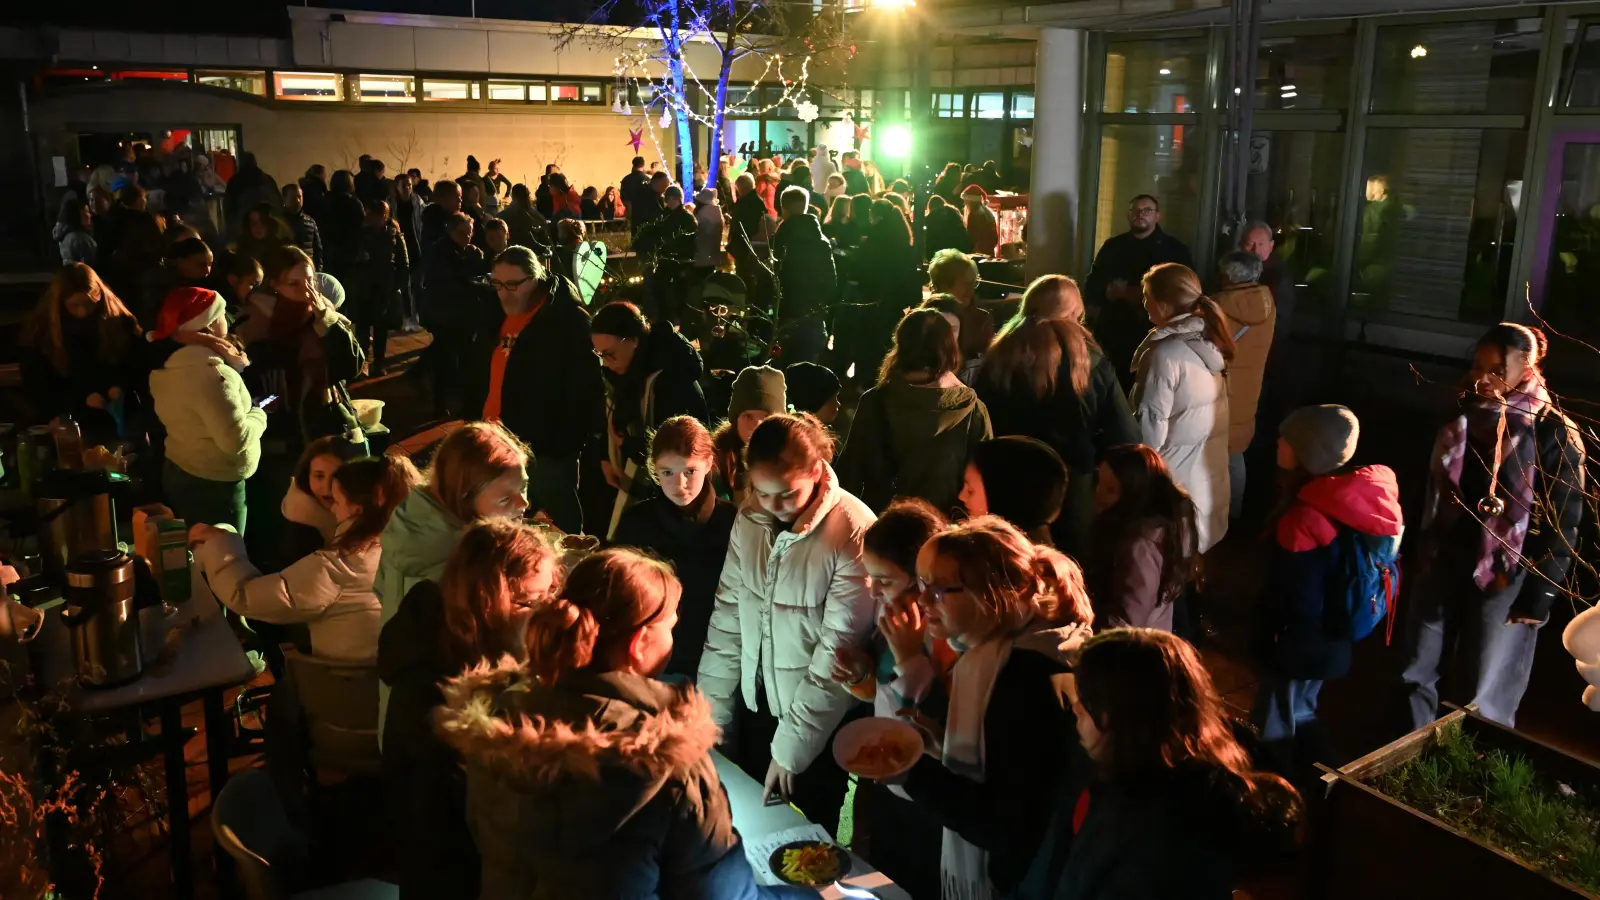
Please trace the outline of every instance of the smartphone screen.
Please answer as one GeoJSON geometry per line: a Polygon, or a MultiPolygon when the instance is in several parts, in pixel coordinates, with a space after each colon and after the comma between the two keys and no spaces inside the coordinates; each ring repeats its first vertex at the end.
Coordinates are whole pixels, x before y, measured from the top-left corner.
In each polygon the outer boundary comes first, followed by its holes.
{"type": "Polygon", "coordinates": [[[253,406],[257,408],[264,408],[276,401],[278,398],[278,394],[270,394],[254,401],[253,406]]]}

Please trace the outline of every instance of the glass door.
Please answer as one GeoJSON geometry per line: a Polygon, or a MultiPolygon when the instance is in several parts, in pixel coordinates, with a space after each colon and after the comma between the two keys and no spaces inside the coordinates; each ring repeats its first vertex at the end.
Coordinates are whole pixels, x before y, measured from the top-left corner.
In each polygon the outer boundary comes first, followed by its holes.
{"type": "MultiPolygon", "coordinates": [[[[1531,300],[1552,329],[1593,345],[1600,340],[1600,296],[1593,288],[1600,280],[1600,131],[1557,134],[1552,139],[1546,186],[1549,213],[1541,229],[1540,267],[1529,286],[1531,300]]],[[[1523,298],[1513,298],[1512,316],[1522,311],[1523,298]]]]}

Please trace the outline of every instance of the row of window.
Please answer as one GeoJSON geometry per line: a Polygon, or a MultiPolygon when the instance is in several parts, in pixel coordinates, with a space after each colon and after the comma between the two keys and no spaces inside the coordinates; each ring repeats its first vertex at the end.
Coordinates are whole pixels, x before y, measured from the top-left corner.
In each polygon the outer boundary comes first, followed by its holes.
{"type": "Polygon", "coordinates": [[[1032,119],[1034,112],[1034,94],[1030,92],[1012,92],[1009,111],[1007,107],[1007,94],[1002,90],[964,93],[934,93],[933,100],[935,115],[940,118],[1012,119],[1032,119]]]}
{"type": "MultiPolygon", "coordinates": [[[[1543,21],[1536,16],[1485,20],[1392,25],[1378,28],[1373,58],[1373,87],[1367,111],[1376,114],[1526,114],[1532,106],[1543,39],[1543,21]]],[[[1312,35],[1266,35],[1261,38],[1253,105],[1266,110],[1344,110],[1350,106],[1350,74],[1355,52],[1354,22],[1340,32],[1312,35]]],[[[1150,40],[1115,41],[1108,45],[1103,113],[1193,113],[1193,99],[1202,94],[1206,69],[1207,39],[1199,36],[1150,40]]],[[[1573,109],[1600,109],[1600,20],[1568,21],[1564,36],[1562,106],[1573,109]]]]}

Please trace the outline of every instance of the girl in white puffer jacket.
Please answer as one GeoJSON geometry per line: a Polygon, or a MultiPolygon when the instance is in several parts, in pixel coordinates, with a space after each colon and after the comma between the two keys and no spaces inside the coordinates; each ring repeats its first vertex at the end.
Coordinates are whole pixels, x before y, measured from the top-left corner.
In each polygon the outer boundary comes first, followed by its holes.
{"type": "Polygon", "coordinates": [[[748,774],[765,781],[767,795],[779,794],[793,801],[813,821],[834,832],[848,779],[827,750],[829,741],[848,711],[860,701],[830,678],[837,650],[862,645],[873,627],[874,603],[868,591],[862,553],[863,534],[876,518],[863,502],[839,487],[832,467],[833,439],[813,415],[769,416],[753,432],[746,449],[751,488],[733,527],[699,670],[698,686],[711,702],[714,722],[726,730],[723,748],[748,774]]]}
{"type": "Polygon", "coordinates": [[[1136,351],[1132,361],[1136,382],[1131,399],[1145,444],[1155,448],[1169,467],[1173,479],[1189,494],[1195,505],[1199,553],[1204,553],[1226,534],[1229,518],[1229,413],[1226,370],[1234,351],[1233,330],[1224,313],[1203,291],[1196,273],[1179,263],[1166,263],[1152,268],[1143,278],[1144,305],[1154,326],[1136,351]]]}
{"type": "Polygon", "coordinates": [[[249,561],[242,538],[233,531],[202,524],[191,527],[189,541],[214,593],[223,604],[245,618],[276,625],[307,624],[313,653],[320,658],[344,661],[375,661],[380,629],[381,606],[373,586],[382,550],[379,539],[394,510],[421,478],[405,456],[354,459],[341,465],[332,476],[332,511],[338,523],[328,547],[309,554],[276,574],[263,574],[249,561]]]}

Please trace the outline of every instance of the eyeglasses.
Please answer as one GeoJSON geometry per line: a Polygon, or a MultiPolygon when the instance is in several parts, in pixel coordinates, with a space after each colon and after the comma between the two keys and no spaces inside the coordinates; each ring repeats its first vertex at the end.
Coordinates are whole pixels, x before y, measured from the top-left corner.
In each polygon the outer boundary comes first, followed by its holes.
{"type": "Polygon", "coordinates": [[[497,291],[514,291],[534,279],[530,276],[519,280],[503,282],[492,280],[489,283],[492,288],[497,291]]]}
{"type": "Polygon", "coordinates": [[[1140,207],[1131,209],[1130,212],[1133,215],[1143,217],[1141,216],[1152,215],[1159,211],[1153,207],[1140,207]]]}
{"type": "Polygon", "coordinates": [[[954,586],[944,587],[932,585],[919,577],[916,582],[918,590],[925,596],[931,599],[933,603],[941,605],[945,602],[948,596],[952,594],[964,593],[967,589],[963,586],[954,586]]]}
{"type": "MultiPolygon", "coordinates": [[[[618,357],[616,350],[612,349],[602,350],[598,348],[591,350],[597,358],[603,361],[616,361],[618,357]]],[[[634,340],[633,338],[624,338],[618,343],[623,343],[634,340]]]]}

